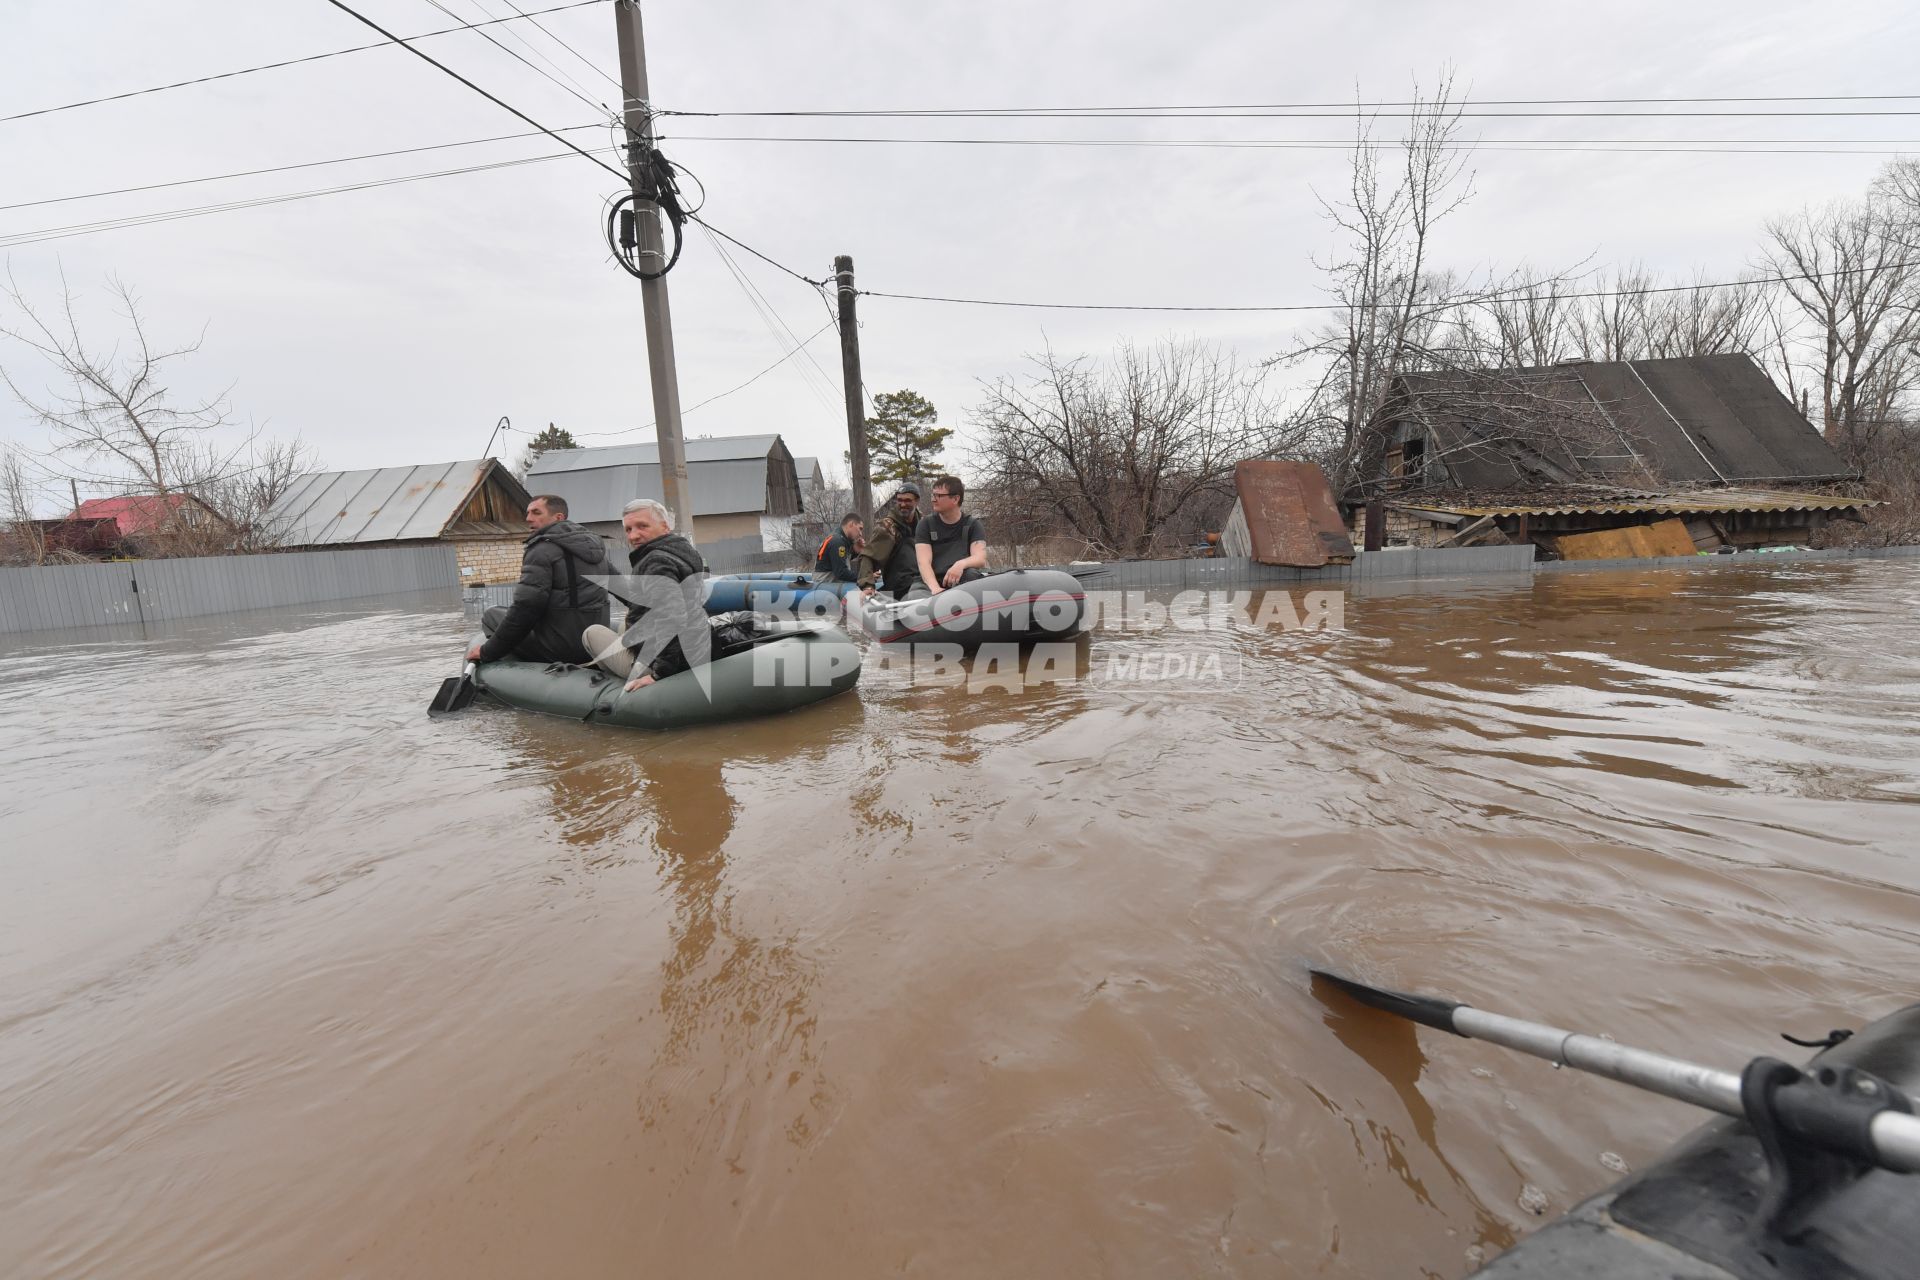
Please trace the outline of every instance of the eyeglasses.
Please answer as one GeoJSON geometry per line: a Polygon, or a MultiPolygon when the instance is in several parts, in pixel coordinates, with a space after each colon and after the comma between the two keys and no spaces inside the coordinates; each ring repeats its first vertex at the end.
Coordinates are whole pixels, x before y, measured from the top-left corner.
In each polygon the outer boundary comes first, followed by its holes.
{"type": "Polygon", "coordinates": [[[934,498],[948,498],[954,495],[944,491],[934,490],[931,495],[934,498]]]}

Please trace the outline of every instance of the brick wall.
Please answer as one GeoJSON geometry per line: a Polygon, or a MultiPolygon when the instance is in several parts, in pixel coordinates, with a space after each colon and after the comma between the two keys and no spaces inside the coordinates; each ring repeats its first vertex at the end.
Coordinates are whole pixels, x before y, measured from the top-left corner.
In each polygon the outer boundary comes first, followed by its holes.
{"type": "Polygon", "coordinates": [[[453,542],[462,585],[473,586],[512,583],[518,580],[524,545],[520,539],[500,539],[496,540],[461,540],[453,542]]]}

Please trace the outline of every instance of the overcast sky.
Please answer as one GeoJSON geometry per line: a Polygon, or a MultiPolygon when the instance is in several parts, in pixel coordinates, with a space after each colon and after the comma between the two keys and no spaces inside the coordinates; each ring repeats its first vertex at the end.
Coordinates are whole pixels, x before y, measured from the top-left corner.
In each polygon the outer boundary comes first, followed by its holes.
{"type": "MultiPolygon", "coordinates": [[[[609,261],[599,226],[613,176],[575,157],[0,248],[19,288],[43,304],[58,303],[61,271],[78,293],[87,333],[110,341],[118,326],[101,288],[110,274],[134,286],[159,337],[206,336],[172,383],[183,396],[229,386],[235,415],[308,442],[331,469],[477,457],[498,417],[532,430],[552,421],[598,443],[652,439],[638,284],[609,261]]],[[[685,111],[1137,106],[1401,99],[1448,64],[1480,100],[1913,93],[1920,10],[1911,4],[1544,3],[1280,5],[1252,0],[849,3],[653,0],[645,11],[655,105],[685,111]]],[[[866,289],[1052,302],[1275,306],[1320,301],[1331,235],[1314,196],[1342,188],[1344,149],[1001,146],[735,141],[742,136],[1346,141],[1352,118],[1072,121],[720,118],[663,121],[664,150],[702,181],[711,223],[809,277],[848,252],[866,289]]],[[[1443,232],[1436,258],[1460,270],[1640,261],[1660,272],[1733,278],[1749,263],[1766,217],[1863,187],[1887,157],[1920,136],[1920,95],[1903,101],[1733,105],[1722,110],[1877,111],[1880,115],[1606,118],[1588,112],[1676,107],[1548,107],[1579,114],[1468,121],[1481,141],[1822,139],[1856,154],[1663,154],[1484,147],[1473,156],[1477,196],[1443,232]]],[[[390,47],[0,124],[1,205],[521,132],[526,125],[403,49],[390,47]]],[[[0,116],[366,43],[379,37],[324,0],[0,1],[8,60],[0,116]]],[[[1019,371],[1023,355],[1046,344],[1071,355],[1186,334],[1212,338],[1252,363],[1283,348],[1312,321],[1305,317],[1015,310],[861,298],[861,343],[869,390],[917,389],[962,428],[980,381],[1019,371]]],[[[829,321],[810,288],[735,249],[738,264],[780,322],[770,327],[705,238],[693,230],[670,283],[684,405],[733,388],[829,321]]],[[[537,19],[581,58],[522,20],[487,29],[544,70],[514,32],[579,83],[564,88],[469,32],[419,46],[549,127],[589,125],[618,97],[613,5],[601,2],[537,19]]],[[[0,242],[29,232],[557,152],[544,137],[0,211],[0,242]]],[[[799,357],[685,419],[688,436],[779,431],[794,452],[837,460],[846,446],[836,339],[829,328],[799,357]]],[[[356,0],[354,7],[402,36],[454,25],[430,0],[356,0]]],[[[40,448],[47,436],[12,402],[0,408],[0,437],[40,448]]],[[[510,14],[506,0],[441,0],[463,22],[510,14]]],[[[0,362],[24,382],[43,376],[30,355],[0,342],[0,362]]],[[[607,156],[607,131],[566,134],[607,156]]]]}

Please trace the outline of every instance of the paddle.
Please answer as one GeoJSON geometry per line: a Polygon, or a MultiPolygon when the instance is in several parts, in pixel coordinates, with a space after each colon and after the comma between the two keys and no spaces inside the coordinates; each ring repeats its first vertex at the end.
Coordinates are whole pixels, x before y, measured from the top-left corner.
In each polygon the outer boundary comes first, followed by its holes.
{"type": "Polygon", "coordinates": [[[472,702],[477,692],[473,679],[476,663],[467,662],[460,676],[444,678],[429,707],[430,718],[462,710],[472,702]]]}
{"type": "MultiPolygon", "coordinates": [[[[1763,1064],[1784,1065],[1765,1058],[1755,1059],[1743,1074],[1721,1071],[1606,1040],[1480,1010],[1457,1002],[1372,986],[1315,967],[1308,972],[1360,1003],[1432,1028],[1495,1044],[1757,1124],[1744,1102],[1749,1077],[1762,1073],[1763,1064]]],[[[1769,1091],[1772,1120],[1783,1130],[1808,1144],[1897,1172],[1920,1172],[1920,1118],[1905,1111],[1905,1100],[1896,1089],[1868,1074],[1843,1067],[1840,1072],[1818,1070],[1818,1088],[1782,1087],[1769,1091]],[[1837,1082],[1851,1097],[1843,1098],[1834,1090],[1837,1082]]]]}

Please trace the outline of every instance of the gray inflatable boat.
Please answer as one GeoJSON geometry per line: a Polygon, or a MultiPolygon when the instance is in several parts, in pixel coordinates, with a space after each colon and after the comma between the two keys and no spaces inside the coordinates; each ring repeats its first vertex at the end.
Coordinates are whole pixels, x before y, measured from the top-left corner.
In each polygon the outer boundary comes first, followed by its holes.
{"type": "Polygon", "coordinates": [[[1086,590],[1072,574],[1052,569],[1012,570],[986,576],[929,596],[910,597],[898,602],[877,597],[849,606],[858,608],[858,622],[879,644],[893,649],[926,645],[956,645],[965,650],[996,642],[1022,644],[1071,639],[1085,630],[1086,590]]]}
{"type": "Polygon", "coordinates": [[[624,691],[624,681],[596,668],[506,659],[476,666],[474,685],[495,699],[515,708],[594,723],[644,729],[671,729],[790,711],[852,689],[859,679],[862,654],[844,631],[829,625],[760,636],[749,646],[631,693],[624,691]]]}

